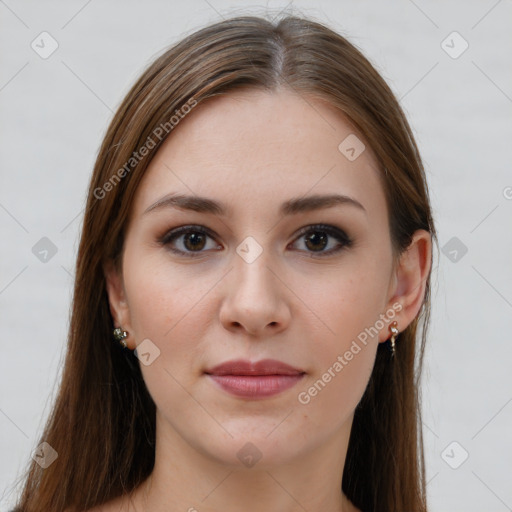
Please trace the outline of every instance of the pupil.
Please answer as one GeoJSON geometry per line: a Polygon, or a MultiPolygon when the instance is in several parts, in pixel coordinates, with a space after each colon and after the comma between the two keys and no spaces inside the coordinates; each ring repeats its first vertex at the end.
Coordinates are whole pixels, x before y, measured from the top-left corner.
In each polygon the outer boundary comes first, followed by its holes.
{"type": "Polygon", "coordinates": [[[311,247],[307,244],[311,241],[313,241],[313,245],[315,245],[315,243],[320,243],[321,247],[318,249],[323,249],[326,245],[326,237],[325,233],[323,233],[319,236],[317,234],[321,232],[315,232],[315,233],[308,236],[306,240],[306,243],[310,249],[311,247]]]}

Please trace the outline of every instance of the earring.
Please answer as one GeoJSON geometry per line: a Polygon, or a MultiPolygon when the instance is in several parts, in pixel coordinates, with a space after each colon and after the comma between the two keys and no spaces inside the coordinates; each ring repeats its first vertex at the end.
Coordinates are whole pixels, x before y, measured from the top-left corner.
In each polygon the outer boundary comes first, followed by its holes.
{"type": "Polygon", "coordinates": [[[398,325],[396,321],[393,321],[389,327],[389,330],[391,333],[390,343],[392,356],[393,358],[395,355],[395,340],[399,333],[397,326],[398,325]]]}
{"type": "Polygon", "coordinates": [[[124,347],[122,348],[127,348],[127,345],[125,339],[128,335],[128,333],[121,328],[115,328],[113,331],[113,335],[115,340],[119,342],[124,347]]]}

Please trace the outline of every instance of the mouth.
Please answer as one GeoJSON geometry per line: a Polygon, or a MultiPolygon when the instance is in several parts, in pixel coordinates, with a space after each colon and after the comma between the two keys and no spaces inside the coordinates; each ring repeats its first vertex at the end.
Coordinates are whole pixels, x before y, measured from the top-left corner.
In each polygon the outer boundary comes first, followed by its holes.
{"type": "Polygon", "coordinates": [[[304,371],[277,360],[266,359],[255,363],[244,360],[234,360],[223,363],[205,371],[206,375],[221,389],[235,396],[253,399],[270,397],[280,393],[292,387],[300,381],[305,375],[304,371]]]}

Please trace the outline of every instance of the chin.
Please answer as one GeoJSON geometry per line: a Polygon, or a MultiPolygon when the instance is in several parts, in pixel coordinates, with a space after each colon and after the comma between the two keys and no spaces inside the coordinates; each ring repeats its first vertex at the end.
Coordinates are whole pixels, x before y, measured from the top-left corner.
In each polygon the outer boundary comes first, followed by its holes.
{"type": "Polygon", "coordinates": [[[289,464],[300,455],[296,440],[301,438],[300,436],[292,435],[284,429],[280,432],[275,422],[262,422],[261,428],[255,428],[253,422],[250,428],[246,424],[244,429],[242,424],[235,430],[226,428],[233,436],[225,435],[222,440],[211,440],[211,444],[207,445],[202,442],[203,448],[216,462],[238,469],[245,468],[270,469],[277,466],[289,464]]]}

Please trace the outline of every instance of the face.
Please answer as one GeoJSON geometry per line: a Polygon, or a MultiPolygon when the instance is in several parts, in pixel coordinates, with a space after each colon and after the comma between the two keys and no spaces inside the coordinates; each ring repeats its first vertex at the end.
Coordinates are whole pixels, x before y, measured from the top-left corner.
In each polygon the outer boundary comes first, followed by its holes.
{"type": "Polygon", "coordinates": [[[136,192],[127,229],[122,262],[122,275],[108,274],[109,292],[112,313],[129,335],[130,348],[144,341],[146,364],[140,364],[145,383],[157,407],[157,427],[164,430],[169,438],[222,463],[240,465],[239,450],[249,441],[262,456],[261,464],[284,463],[348,434],[354,410],[370,378],[378,343],[389,338],[388,328],[402,306],[397,302],[387,208],[377,166],[368,146],[356,159],[349,160],[337,147],[354,129],[327,104],[313,98],[304,99],[289,92],[235,92],[199,105],[178,125],[153,158],[136,192]],[[238,359],[255,361],[276,359],[298,370],[299,376],[218,378],[205,373],[221,363],[238,359]],[[199,202],[178,205],[160,200],[178,195],[206,198],[220,204],[221,208],[197,208],[199,202]],[[342,200],[306,202],[307,197],[341,195],[342,200]],[[221,381],[235,386],[231,391],[220,385],[221,381]]]}

